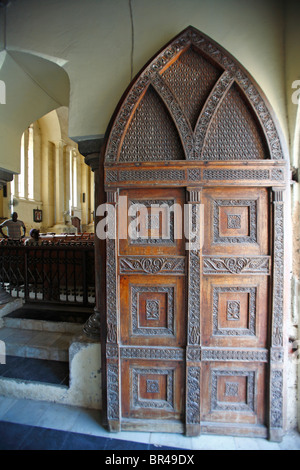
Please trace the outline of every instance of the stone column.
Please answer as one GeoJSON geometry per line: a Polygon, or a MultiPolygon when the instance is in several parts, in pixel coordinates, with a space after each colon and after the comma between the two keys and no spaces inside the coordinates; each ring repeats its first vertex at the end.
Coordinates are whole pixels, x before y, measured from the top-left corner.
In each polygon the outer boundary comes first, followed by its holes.
{"type": "MultiPolygon", "coordinates": [[[[95,233],[95,280],[96,302],[93,315],[88,320],[84,326],[84,333],[89,337],[101,341],[102,344],[105,344],[105,338],[102,338],[104,332],[101,327],[105,322],[105,255],[106,251],[105,244],[105,240],[99,240],[95,233]]],[[[95,230],[99,220],[96,214],[97,207],[106,201],[106,198],[104,190],[104,174],[103,161],[101,149],[103,144],[103,138],[98,139],[95,139],[78,142],[78,148],[80,153],[85,156],[85,163],[90,166],[94,173],[94,177],[95,225],[95,230]]]]}
{"type": "Polygon", "coordinates": [[[55,204],[55,225],[63,225],[64,223],[63,209],[64,205],[64,161],[63,159],[64,155],[63,150],[64,150],[62,141],[55,144],[55,204]]]}

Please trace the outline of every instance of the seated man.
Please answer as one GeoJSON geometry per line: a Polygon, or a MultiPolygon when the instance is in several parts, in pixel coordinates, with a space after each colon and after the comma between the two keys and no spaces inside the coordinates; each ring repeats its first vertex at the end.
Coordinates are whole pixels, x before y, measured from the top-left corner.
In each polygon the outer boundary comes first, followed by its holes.
{"type": "Polygon", "coordinates": [[[19,240],[25,237],[26,229],[25,225],[24,225],[23,221],[19,220],[18,219],[18,215],[15,211],[12,215],[12,218],[5,221],[0,225],[0,232],[4,238],[8,238],[12,240],[19,240]],[[8,234],[6,235],[4,234],[2,230],[5,226],[7,229],[8,234]],[[21,227],[23,230],[23,235],[21,235],[21,227]]]}

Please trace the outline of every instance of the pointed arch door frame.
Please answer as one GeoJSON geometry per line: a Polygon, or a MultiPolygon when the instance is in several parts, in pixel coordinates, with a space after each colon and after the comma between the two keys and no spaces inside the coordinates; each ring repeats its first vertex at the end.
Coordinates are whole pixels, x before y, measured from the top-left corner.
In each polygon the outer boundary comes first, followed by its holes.
{"type": "MultiPolygon", "coordinates": [[[[203,326],[201,322],[203,305],[201,301],[201,279],[200,272],[203,268],[203,260],[198,252],[191,251],[186,256],[187,271],[186,328],[186,342],[184,347],[170,349],[162,347],[155,343],[139,347],[128,340],[125,345],[122,330],[122,307],[120,297],[122,286],[122,272],[120,268],[120,248],[118,239],[106,239],[106,311],[103,329],[106,340],[102,360],[107,423],[112,431],[123,429],[171,430],[197,436],[200,432],[235,433],[264,436],[276,441],[281,440],[284,430],[284,375],[285,343],[284,339],[285,291],[284,195],[288,182],[288,154],[279,126],[267,100],[247,71],[223,48],[194,28],[190,26],[170,42],[147,64],[125,92],[108,126],[103,152],[104,160],[104,184],[108,203],[117,206],[122,191],[143,190],[150,193],[153,187],[168,190],[181,188],[187,194],[187,201],[195,211],[205,195],[205,191],[216,187],[220,190],[231,188],[247,188],[250,192],[263,187],[269,196],[268,207],[268,251],[264,254],[268,259],[268,287],[267,338],[265,345],[251,349],[242,346],[212,347],[206,347],[201,338],[203,326]],[[210,361],[219,364],[225,361],[234,364],[238,371],[249,365],[259,363],[265,367],[267,377],[264,389],[264,414],[263,423],[234,425],[224,425],[221,418],[218,423],[209,423],[201,418],[201,409],[203,401],[201,375],[210,361]],[[185,377],[183,383],[185,401],[180,418],[169,427],[167,420],[154,419],[147,423],[147,419],[130,419],[124,415],[124,394],[128,393],[129,408],[137,391],[124,390],[126,380],[121,380],[124,370],[123,363],[131,360],[142,361],[153,357],[157,360],[182,360],[185,377]],[[256,123],[264,141],[264,158],[253,159],[242,152],[240,159],[223,159],[216,153],[209,157],[206,151],[209,132],[220,108],[233,84],[237,85],[240,93],[256,123]],[[172,155],[165,153],[160,161],[142,157],[138,149],[131,154],[125,138],[132,128],[136,113],[150,85],[154,89],[168,112],[179,135],[184,157],[177,160],[172,159],[172,155]],[[190,123],[179,99],[163,77],[163,72],[191,47],[220,70],[219,77],[210,90],[194,127],[190,123]]],[[[252,373],[241,372],[242,382],[246,376],[246,395],[257,392],[256,386],[251,390],[252,373]]],[[[222,385],[222,372],[214,372],[210,379],[210,387],[214,388],[215,377],[219,377],[222,385]]],[[[227,255],[227,261],[235,263],[245,262],[245,258],[227,255]]],[[[154,376],[154,368],[148,367],[150,382],[154,376]]],[[[139,376],[137,372],[132,372],[135,381],[139,376]]],[[[133,407],[138,407],[141,402],[137,399],[133,407]]],[[[119,222],[116,217],[115,223],[117,228],[119,222]]],[[[236,270],[244,268],[235,266],[236,270]]]]}

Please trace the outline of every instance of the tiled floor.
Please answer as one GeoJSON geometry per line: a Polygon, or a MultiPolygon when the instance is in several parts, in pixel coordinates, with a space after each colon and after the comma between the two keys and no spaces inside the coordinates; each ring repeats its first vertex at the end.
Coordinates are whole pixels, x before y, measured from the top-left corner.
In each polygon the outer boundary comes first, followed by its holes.
{"type": "Polygon", "coordinates": [[[158,448],[170,447],[174,449],[203,450],[300,450],[300,434],[295,431],[288,433],[281,443],[272,443],[263,439],[203,435],[199,437],[190,438],[183,435],[175,434],[139,432],[131,432],[109,433],[101,425],[99,411],[37,401],[0,397],[0,449],[45,449],[49,448],[56,449],[93,449],[116,450],[120,449],[137,450],[150,450],[157,446],[163,446],[158,448]],[[13,427],[12,423],[27,427],[13,427]],[[63,434],[55,432],[63,430],[63,434]]]}

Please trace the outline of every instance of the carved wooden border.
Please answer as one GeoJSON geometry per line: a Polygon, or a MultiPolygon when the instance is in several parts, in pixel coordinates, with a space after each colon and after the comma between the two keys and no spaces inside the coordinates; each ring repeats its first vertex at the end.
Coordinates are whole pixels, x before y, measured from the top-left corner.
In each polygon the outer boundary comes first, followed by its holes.
{"type": "Polygon", "coordinates": [[[105,184],[107,188],[134,186],[141,184],[145,187],[152,187],[154,183],[160,182],[161,187],[165,186],[184,187],[194,183],[199,183],[204,186],[213,186],[217,183],[223,185],[229,185],[233,184],[238,186],[251,185],[262,185],[272,187],[282,187],[286,178],[286,162],[282,161],[276,163],[271,161],[264,160],[254,161],[247,161],[247,169],[240,161],[230,162],[209,162],[209,165],[201,161],[187,162],[182,168],[182,162],[175,163],[170,161],[167,168],[159,162],[155,163],[155,169],[135,167],[131,164],[120,164],[111,168],[107,168],[105,172],[105,184]]]}
{"type": "Polygon", "coordinates": [[[272,315],[270,373],[270,399],[269,422],[269,438],[275,441],[281,441],[283,432],[283,423],[284,391],[283,387],[284,373],[283,367],[284,355],[283,343],[284,305],[284,211],[283,190],[273,189],[273,274],[272,315]]]}
{"type": "Polygon", "coordinates": [[[239,274],[251,274],[270,275],[270,263],[271,259],[269,256],[249,257],[238,256],[234,257],[229,257],[221,256],[217,257],[209,256],[203,256],[203,275],[222,274],[230,274],[234,275],[239,274]]]}

